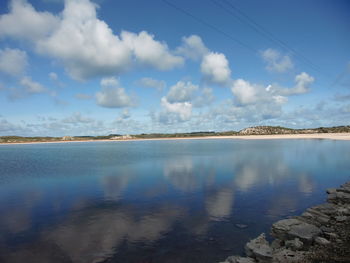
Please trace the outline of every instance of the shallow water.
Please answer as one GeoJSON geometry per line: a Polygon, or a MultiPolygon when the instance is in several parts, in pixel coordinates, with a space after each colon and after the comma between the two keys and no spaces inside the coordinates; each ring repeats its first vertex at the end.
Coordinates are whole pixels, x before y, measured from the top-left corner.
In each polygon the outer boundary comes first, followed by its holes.
{"type": "Polygon", "coordinates": [[[222,140],[190,140],[66,143],[19,145],[0,145],[0,262],[151,262],[216,262],[224,259],[229,255],[242,253],[245,242],[263,232],[268,232],[271,225],[276,220],[301,213],[306,207],[325,201],[325,188],[335,187],[350,179],[350,142],[326,140],[222,140]]]}

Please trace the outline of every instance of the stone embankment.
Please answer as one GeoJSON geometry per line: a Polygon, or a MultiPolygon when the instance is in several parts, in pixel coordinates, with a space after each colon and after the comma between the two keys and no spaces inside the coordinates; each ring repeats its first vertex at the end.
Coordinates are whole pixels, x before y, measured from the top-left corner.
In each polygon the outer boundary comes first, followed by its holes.
{"type": "Polygon", "coordinates": [[[338,188],[327,189],[328,196],[327,203],[315,206],[306,210],[302,215],[278,221],[272,225],[271,232],[271,236],[275,238],[271,243],[268,242],[264,233],[247,243],[245,247],[245,251],[246,257],[234,256],[228,257],[223,263],[279,263],[320,262],[350,262],[350,181],[338,188]]]}

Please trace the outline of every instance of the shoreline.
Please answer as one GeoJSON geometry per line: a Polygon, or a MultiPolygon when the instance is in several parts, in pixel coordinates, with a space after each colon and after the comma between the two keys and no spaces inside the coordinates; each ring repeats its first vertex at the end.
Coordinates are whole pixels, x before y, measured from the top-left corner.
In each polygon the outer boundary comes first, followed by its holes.
{"type": "Polygon", "coordinates": [[[246,243],[245,248],[245,256],[231,256],[219,263],[306,263],[322,262],[325,263],[346,262],[350,262],[350,180],[338,188],[333,188],[327,189],[327,199],[326,203],[320,204],[307,209],[301,215],[289,217],[278,221],[273,224],[271,228],[271,235],[274,239],[271,243],[267,242],[265,233],[260,234],[257,238],[253,239],[246,243]]]}
{"type": "Polygon", "coordinates": [[[54,141],[24,142],[10,142],[0,143],[0,145],[10,145],[33,144],[58,143],[69,143],[92,142],[118,142],[141,141],[152,141],[175,140],[197,140],[220,139],[226,139],[249,140],[261,140],[292,139],[318,139],[341,140],[350,140],[350,133],[314,133],[312,134],[284,134],[262,135],[244,135],[222,136],[217,136],[185,137],[180,137],[158,138],[137,138],[127,139],[113,140],[109,139],[93,140],[69,140],[65,141],[61,140],[54,141]]]}

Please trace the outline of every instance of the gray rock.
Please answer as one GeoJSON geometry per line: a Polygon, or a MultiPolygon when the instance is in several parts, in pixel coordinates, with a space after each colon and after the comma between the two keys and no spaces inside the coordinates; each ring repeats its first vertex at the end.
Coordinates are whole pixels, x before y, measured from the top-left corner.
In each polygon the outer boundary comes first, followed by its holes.
{"type": "Polygon", "coordinates": [[[321,228],[322,232],[326,233],[330,233],[334,231],[334,229],[330,227],[323,226],[321,226],[320,230],[321,228]]]}
{"type": "Polygon", "coordinates": [[[285,219],[277,222],[273,224],[271,231],[272,235],[277,238],[284,240],[290,240],[295,238],[299,238],[302,242],[307,244],[311,244],[312,240],[321,233],[320,229],[314,225],[307,223],[297,219],[285,219]]]}
{"type": "Polygon", "coordinates": [[[296,263],[307,262],[305,259],[306,252],[298,251],[294,251],[287,249],[280,249],[278,252],[277,250],[275,254],[274,252],[273,261],[271,262],[276,263],[296,263]]]}
{"type": "Polygon", "coordinates": [[[348,186],[344,186],[338,189],[336,190],[340,192],[350,193],[350,186],[346,187],[348,186]]]}
{"type": "Polygon", "coordinates": [[[315,240],[316,243],[320,245],[329,245],[331,242],[328,240],[322,237],[316,237],[315,240]]]}
{"type": "Polygon", "coordinates": [[[334,203],[338,202],[337,201],[337,197],[336,193],[332,193],[330,194],[329,194],[327,198],[327,202],[334,203]]]}
{"type": "Polygon", "coordinates": [[[272,249],[269,245],[269,244],[266,240],[265,235],[263,232],[261,235],[247,243],[245,247],[245,251],[247,256],[250,257],[257,259],[258,262],[269,262],[272,258],[272,249]]]}
{"type": "Polygon", "coordinates": [[[335,214],[336,212],[336,206],[334,204],[328,203],[323,203],[325,204],[321,204],[313,207],[313,209],[314,209],[321,212],[326,215],[330,216],[335,214]]]}
{"type": "Polygon", "coordinates": [[[339,223],[347,221],[347,216],[336,216],[335,218],[337,222],[341,222],[339,223]]]}
{"type": "Polygon", "coordinates": [[[254,263],[256,262],[253,258],[245,257],[235,256],[231,256],[227,258],[225,262],[234,263],[254,263]]]}
{"type": "Polygon", "coordinates": [[[287,248],[288,248],[294,251],[300,250],[302,249],[304,244],[303,243],[303,242],[298,239],[300,238],[296,238],[293,240],[289,240],[285,242],[286,249],[287,248]]]}
{"type": "Polygon", "coordinates": [[[340,215],[350,215],[350,209],[346,207],[342,206],[341,206],[337,208],[337,213],[340,215]]]}
{"type": "Polygon", "coordinates": [[[271,248],[273,249],[277,249],[281,247],[282,247],[283,243],[283,241],[279,239],[274,239],[271,244],[271,248]]]}
{"type": "Polygon", "coordinates": [[[324,233],[326,237],[327,237],[331,240],[336,240],[338,237],[339,236],[335,233],[330,232],[332,233],[326,233],[328,232],[324,233]]]}
{"type": "Polygon", "coordinates": [[[329,194],[332,194],[336,192],[338,190],[335,188],[330,188],[325,191],[329,194]]]}

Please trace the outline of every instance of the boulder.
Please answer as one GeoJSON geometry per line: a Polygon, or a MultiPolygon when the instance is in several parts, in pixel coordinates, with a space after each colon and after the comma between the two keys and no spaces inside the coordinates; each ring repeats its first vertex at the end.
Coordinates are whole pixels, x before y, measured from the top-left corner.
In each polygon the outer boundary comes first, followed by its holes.
{"type": "Polygon", "coordinates": [[[322,237],[316,237],[315,240],[316,243],[320,245],[329,245],[330,243],[330,241],[322,237]]]}
{"type": "Polygon", "coordinates": [[[258,262],[270,262],[272,258],[272,249],[269,245],[268,241],[266,240],[265,235],[263,232],[261,235],[254,239],[248,242],[245,247],[245,251],[247,256],[250,257],[257,259],[258,262]]]}
{"type": "Polygon", "coordinates": [[[231,256],[227,258],[225,262],[232,263],[256,263],[256,262],[253,258],[245,257],[235,256],[231,256]]]}
{"type": "Polygon", "coordinates": [[[274,255],[272,263],[296,263],[307,262],[306,260],[305,262],[305,257],[306,253],[301,251],[294,251],[287,249],[281,249],[278,251],[275,252],[274,255]]]}
{"type": "Polygon", "coordinates": [[[273,224],[271,231],[271,234],[275,237],[284,240],[290,240],[296,238],[300,239],[303,243],[310,244],[312,243],[313,239],[321,233],[320,229],[314,225],[307,223],[297,219],[285,219],[277,222],[273,224]]]}
{"type": "Polygon", "coordinates": [[[289,240],[285,242],[285,244],[286,248],[290,249],[294,251],[301,250],[303,248],[303,244],[304,245],[302,241],[301,241],[297,238],[293,239],[295,240],[289,240]]]}
{"type": "Polygon", "coordinates": [[[332,194],[336,192],[338,190],[335,188],[330,188],[326,190],[327,194],[332,194]]]}

